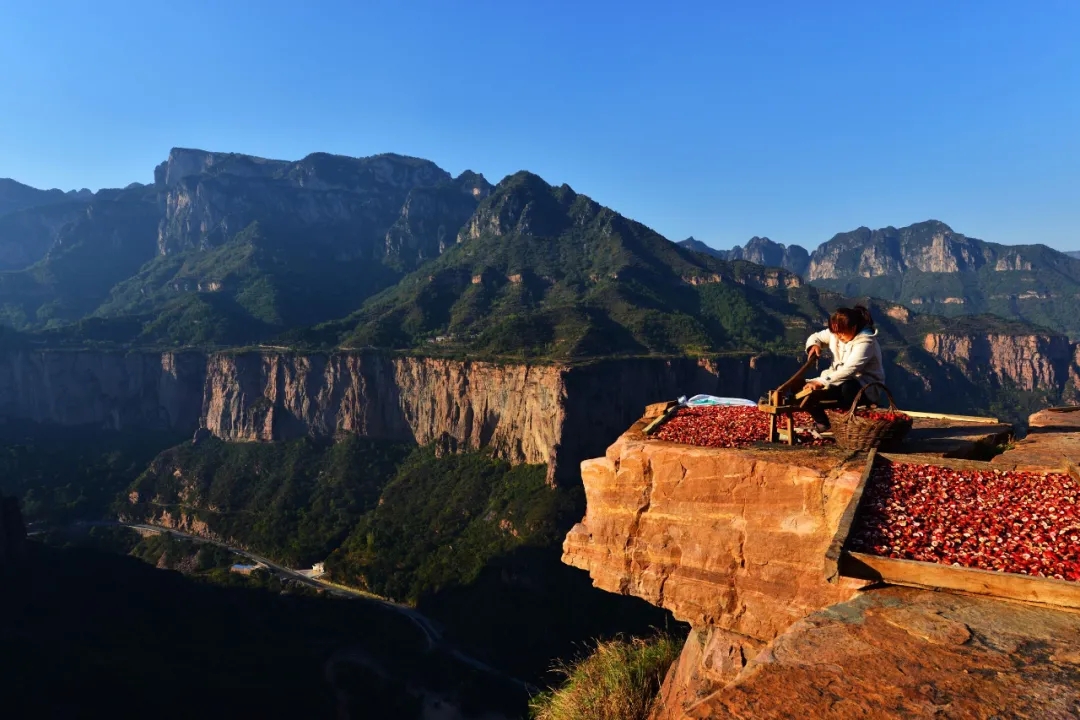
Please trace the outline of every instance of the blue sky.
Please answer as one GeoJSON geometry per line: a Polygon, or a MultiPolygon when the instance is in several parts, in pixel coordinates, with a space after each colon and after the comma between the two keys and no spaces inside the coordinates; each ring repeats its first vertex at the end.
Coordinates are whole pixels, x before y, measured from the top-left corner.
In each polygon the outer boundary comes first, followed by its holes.
{"type": "Polygon", "coordinates": [[[1080,3],[1069,0],[1022,2],[600,2],[533,1],[279,2],[275,0],[179,3],[0,0],[0,174],[40,187],[111,187],[152,179],[152,169],[174,145],[296,159],[317,150],[358,156],[390,151],[429,158],[454,173],[473,168],[493,181],[522,168],[571,186],[677,240],[692,234],[718,247],[729,247],[756,234],[811,247],[841,231],[938,219],[969,235],[1006,243],[1041,242],[1063,249],[1080,249],[1080,3]]]}

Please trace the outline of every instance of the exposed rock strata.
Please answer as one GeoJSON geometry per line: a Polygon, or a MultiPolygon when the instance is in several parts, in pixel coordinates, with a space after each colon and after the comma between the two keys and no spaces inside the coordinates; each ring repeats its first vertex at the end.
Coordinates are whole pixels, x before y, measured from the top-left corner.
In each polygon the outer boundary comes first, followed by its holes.
{"type": "Polygon", "coordinates": [[[925,336],[923,349],[942,362],[959,366],[971,377],[985,376],[999,384],[1010,384],[1021,390],[1030,391],[1063,388],[1067,380],[1076,376],[1074,348],[1064,336],[1023,336],[1001,335],[978,336],[931,333],[925,336]]]}
{"type": "MultiPolygon", "coordinates": [[[[738,450],[694,447],[644,438],[645,416],[635,424],[601,457],[581,463],[587,502],[585,518],[565,537],[563,562],[588,571],[596,586],[614,593],[634,595],[669,611],[693,627],[680,657],[668,673],[653,720],[687,720],[691,718],[937,716],[941,710],[958,717],[1071,717],[1080,707],[1076,682],[1080,673],[1080,617],[1075,612],[1025,606],[989,598],[973,598],[901,588],[867,590],[866,584],[839,576],[833,563],[848,525],[843,519],[861,479],[865,458],[833,449],[750,448],[738,450]]],[[[1080,461],[1080,413],[1042,412],[1031,417],[1032,435],[993,461],[1004,466],[1062,467],[1080,461]]],[[[942,438],[967,437],[970,445],[999,441],[999,426],[946,427],[942,438]]],[[[928,452],[926,439],[913,434],[909,452],[928,452]]]]}
{"type": "Polygon", "coordinates": [[[209,363],[204,401],[205,426],[215,435],[232,440],[275,440],[304,435],[331,436],[341,432],[411,440],[424,445],[448,434],[462,448],[490,447],[512,462],[547,463],[559,440],[564,411],[562,367],[497,366],[493,364],[367,354],[302,355],[253,354],[212,356],[209,363]]]}
{"type": "Polygon", "coordinates": [[[646,440],[641,433],[644,418],[610,447],[606,456],[581,463],[587,502],[586,517],[569,532],[564,544],[564,562],[588,571],[597,587],[616,593],[635,595],[663,608],[702,631],[699,663],[695,667],[705,687],[718,686],[737,674],[756,651],[805,615],[848,598],[865,583],[830,576],[825,556],[863,471],[865,459],[837,450],[722,450],[646,440]]]}
{"type": "MultiPolygon", "coordinates": [[[[549,463],[552,481],[577,484],[579,461],[600,455],[639,416],[643,407],[655,400],[702,393],[756,399],[795,370],[795,358],[737,355],[703,359],[617,359],[577,365],[502,364],[364,353],[301,354],[285,352],[219,353],[136,353],[77,351],[11,351],[0,354],[0,419],[113,428],[169,428],[191,433],[200,427],[231,441],[272,441],[304,436],[332,437],[341,432],[423,443],[444,439],[447,447],[466,449],[487,446],[512,462],[549,463]]],[[[1080,375],[1072,348],[1053,339],[1035,337],[979,339],[939,335],[928,341],[928,351],[972,388],[968,375],[984,385],[1011,383],[1021,389],[1035,388],[1059,399],[1080,375]]],[[[956,387],[954,374],[928,374],[924,366],[914,366],[889,377],[898,403],[928,409],[947,395],[934,392],[942,387],[956,387]]]]}
{"type": "MultiPolygon", "coordinates": [[[[810,257],[807,272],[809,281],[857,277],[867,278],[904,273],[911,270],[927,273],[952,273],[977,271],[985,267],[998,272],[1031,270],[1033,266],[1030,256],[1046,254],[1034,246],[1006,246],[986,242],[957,233],[944,223],[932,220],[897,229],[893,227],[874,230],[865,227],[846,233],[838,234],[815,250],[810,257]]],[[[1069,260],[1062,257],[1059,262],[1069,260]]]]}

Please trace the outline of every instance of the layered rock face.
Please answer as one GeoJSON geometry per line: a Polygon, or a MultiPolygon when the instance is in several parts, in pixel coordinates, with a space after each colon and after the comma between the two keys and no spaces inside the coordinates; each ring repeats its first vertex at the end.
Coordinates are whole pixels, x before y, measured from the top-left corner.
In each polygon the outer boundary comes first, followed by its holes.
{"type": "Polygon", "coordinates": [[[205,426],[216,436],[230,440],[277,440],[306,435],[329,437],[342,432],[428,443],[446,436],[459,448],[490,447],[499,455],[515,463],[547,463],[558,444],[563,425],[565,401],[561,367],[500,366],[491,364],[367,354],[305,355],[251,354],[211,356],[209,360],[204,401],[205,426]]]}
{"type": "Polygon", "coordinates": [[[930,333],[925,336],[923,349],[942,362],[955,365],[963,369],[969,377],[991,379],[999,385],[1010,384],[1023,391],[1063,389],[1067,380],[1076,374],[1074,348],[1064,336],[1044,336],[1036,335],[1020,336],[1000,335],[976,336],[930,333]]]}
{"type": "Polygon", "coordinates": [[[466,172],[456,180],[432,162],[390,154],[355,159],[318,152],[296,162],[272,160],[237,154],[173,148],[167,161],[155,170],[155,184],[165,196],[165,212],[157,229],[159,254],[220,245],[256,221],[275,233],[301,232],[329,248],[339,260],[361,258],[389,260],[410,269],[421,261],[437,256],[491,188],[479,174],[466,172]]]}
{"type": "Polygon", "coordinates": [[[838,234],[815,250],[811,256],[807,272],[810,281],[858,277],[867,278],[902,273],[913,270],[929,273],[953,273],[975,271],[987,267],[1000,271],[1033,269],[1032,258],[1024,254],[1027,248],[1003,246],[964,236],[940,221],[929,221],[898,229],[891,227],[875,230],[863,227],[851,232],[838,234]]]}
{"type": "Polygon", "coordinates": [[[613,360],[578,366],[501,364],[393,356],[377,353],[300,354],[284,353],[181,353],[27,352],[0,354],[0,418],[65,425],[93,425],[119,430],[148,427],[193,431],[202,426],[220,438],[233,441],[273,441],[305,436],[329,438],[343,432],[425,444],[437,440],[459,449],[487,447],[512,462],[549,463],[552,481],[578,482],[578,461],[601,452],[655,398],[701,393],[755,397],[792,372],[795,362],[773,357],[750,359],[744,356],[716,360],[660,359],[613,360]]]}
{"type": "MultiPolygon", "coordinates": [[[[708,359],[618,359],[578,365],[499,364],[366,353],[303,354],[287,353],[141,353],[13,351],[0,355],[0,418],[65,425],[93,425],[121,430],[136,427],[170,428],[190,433],[202,426],[217,436],[231,441],[273,441],[305,436],[330,438],[341,432],[423,443],[440,440],[450,448],[488,447],[512,462],[549,463],[552,482],[578,484],[580,460],[601,455],[650,401],[700,393],[756,399],[788,377],[797,368],[795,358],[730,356],[708,359]]],[[[991,381],[1058,394],[1078,372],[1069,346],[1038,338],[999,338],[983,348],[975,339],[936,336],[926,348],[943,362],[978,379],[991,372],[991,381]]],[[[948,387],[953,375],[898,368],[889,378],[898,403],[926,408],[939,388],[948,387]]]]}
{"type": "Polygon", "coordinates": [[[585,461],[581,467],[587,502],[586,517],[568,533],[564,546],[563,562],[588,571],[596,586],[615,593],[635,595],[666,609],[698,630],[697,656],[682,669],[693,677],[694,694],[713,690],[731,680],[759,650],[796,621],[817,610],[848,599],[865,583],[839,578],[825,560],[844,513],[864,471],[865,461],[838,450],[721,450],[647,441],[642,433],[644,418],[612,445],[604,457],[585,461]]]}

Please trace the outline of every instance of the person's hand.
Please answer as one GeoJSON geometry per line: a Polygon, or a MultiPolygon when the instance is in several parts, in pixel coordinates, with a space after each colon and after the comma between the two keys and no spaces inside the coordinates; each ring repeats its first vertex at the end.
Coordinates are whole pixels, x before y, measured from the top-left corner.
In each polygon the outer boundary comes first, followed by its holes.
{"type": "Polygon", "coordinates": [[[814,391],[822,390],[824,386],[822,382],[818,380],[811,380],[806,382],[806,387],[810,388],[814,391]]]}
{"type": "Polygon", "coordinates": [[[820,356],[820,347],[816,345],[812,345],[807,351],[808,359],[812,359],[816,358],[820,356]]]}

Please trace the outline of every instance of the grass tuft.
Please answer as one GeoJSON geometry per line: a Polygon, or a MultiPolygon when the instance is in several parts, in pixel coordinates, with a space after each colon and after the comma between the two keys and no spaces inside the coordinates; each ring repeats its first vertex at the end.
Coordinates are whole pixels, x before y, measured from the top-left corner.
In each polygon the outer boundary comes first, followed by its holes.
{"type": "Polygon", "coordinates": [[[574,663],[555,668],[567,679],[560,688],[535,696],[530,703],[531,717],[535,720],[646,720],[651,712],[665,675],[681,649],[682,642],[664,633],[648,639],[633,638],[598,642],[594,651],[586,657],[574,663]]]}

